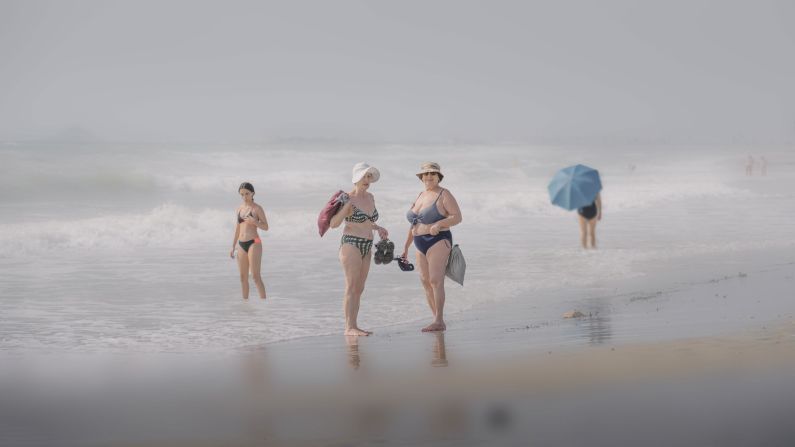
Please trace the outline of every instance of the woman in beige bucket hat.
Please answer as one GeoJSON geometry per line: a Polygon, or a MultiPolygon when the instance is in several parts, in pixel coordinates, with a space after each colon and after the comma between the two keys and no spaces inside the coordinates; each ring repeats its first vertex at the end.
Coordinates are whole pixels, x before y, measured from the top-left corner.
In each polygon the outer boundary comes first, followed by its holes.
{"type": "Polygon", "coordinates": [[[369,271],[374,229],[382,239],[389,237],[386,229],[377,225],[378,215],[373,194],[367,192],[371,184],[378,181],[380,177],[379,170],[362,161],[353,167],[352,174],[353,191],[342,195],[343,205],[330,221],[330,228],[337,228],[345,221],[339,254],[345,277],[344,309],[345,315],[345,335],[356,336],[371,335],[371,331],[360,329],[357,320],[361,298],[369,271]]]}
{"type": "Polygon", "coordinates": [[[461,212],[456,200],[450,191],[439,186],[444,176],[438,163],[427,162],[422,164],[417,176],[424,185],[424,189],[417,198],[407,214],[407,218],[411,226],[409,230],[402,257],[406,258],[412,241],[417,249],[416,258],[420,268],[420,278],[425,291],[427,300],[434,317],[433,323],[421,329],[425,332],[446,330],[446,326],[443,317],[445,298],[444,282],[446,265],[452,248],[452,234],[449,228],[462,222],[461,212]]]}

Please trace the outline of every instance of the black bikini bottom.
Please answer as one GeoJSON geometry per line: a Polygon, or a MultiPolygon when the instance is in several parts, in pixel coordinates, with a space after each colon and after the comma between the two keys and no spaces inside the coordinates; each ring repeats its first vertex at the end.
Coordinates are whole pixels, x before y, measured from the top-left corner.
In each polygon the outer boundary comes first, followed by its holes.
{"type": "Polygon", "coordinates": [[[261,243],[261,239],[259,238],[255,238],[255,239],[247,241],[239,241],[239,244],[242,249],[246,252],[248,252],[251,245],[255,243],[261,243]]]}

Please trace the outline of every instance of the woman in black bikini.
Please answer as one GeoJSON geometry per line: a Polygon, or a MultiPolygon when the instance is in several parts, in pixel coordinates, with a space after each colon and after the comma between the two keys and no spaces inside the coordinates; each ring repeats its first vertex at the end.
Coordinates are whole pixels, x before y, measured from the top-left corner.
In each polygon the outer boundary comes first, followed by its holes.
{"type": "Polygon", "coordinates": [[[578,214],[581,232],[581,243],[584,249],[588,249],[588,239],[590,239],[591,248],[596,249],[596,242],[595,229],[597,221],[601,220],[601,213],[602,207],[600,195],[598,193],[593,203],[577,210],[578,214]]]}
{"type": "Polygon", "coordinates": [[[330,221],[330,228],[336,228],[345,222],[339,253],[339,258],[342,265],[346,280],[344,299],[345,325],[345,335],[356,336],[368,336],[373,332],[360,329],[357,320],[361,297],[369,271],[373,241],[373,230],[377,230],[381,239],[389,237],[386,229],[377,225],[378,215],[373,195],[367,191],[371,183],[378,181],[380,174],[376,168],[364,163],[354,165],[352,179],[355,188],[348,194],[342,194],[343,205],[330,221]]]}
{"type": "Polygon", "coordinates": [[[252,183],[244,182],[239,186],[239,191],[244,203],[236,210],[237,222],[230,257],[234,258],[237,250],[237,255],[243,299],[248,299],[249,293],[249,270],[255,283],[261,299],[266,299],[266,290],[260,274],[262,251],[261,241],[258,234],[257,229],[268,230],[268,223],[263,208],[253,201],[254,189],[252,183]]]}

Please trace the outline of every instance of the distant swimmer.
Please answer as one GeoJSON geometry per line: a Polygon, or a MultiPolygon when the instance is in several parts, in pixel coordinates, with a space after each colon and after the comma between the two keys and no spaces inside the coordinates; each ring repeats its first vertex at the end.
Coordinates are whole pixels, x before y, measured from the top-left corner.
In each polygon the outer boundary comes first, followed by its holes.
{"type": "Polygon", "coordinates": [[[358,328],[358,316],[361,299],[369,271],[372,255],[371,251],[373,244],[373,231],[377,231],[382,240],[388,237],[388,231],[375,223],[379,218],[373,194],[368,192],[370,185],[378,181],[380,176],[378,169],[362,162],[353,166],[352,175],[353,190],[349,194],[341,193],[338,198],[343,204],[330,220],[330,228],[336,228],[345,222],[339,250],[339,258],[345,277],[344,307],[345,319],[345,336],[367,336],[373,332],[358,328]]]}
{"type": "Polygon", "coordinates": [[[597,222],[601,220],[602,214],[601,194],[599,193],[590,205],[577,209],[579,219],[581,234],[581,243],[584,248],[588,249],[588,242],[590,239],[590,247],[594,249],[596,248],[596,239],[595,230],[597,222]]]}
{"type": "Polygon", "coordinates": [[[750,155],[748,155],[745,172],[746,172],[746,176],[752,176],[753,174],[753,170],[755,162],[754,158],[750,155]]]}
{"type": "Polygon", "coordinates": [[[444,177],[437,163],[429,162],[423,164],[416,176],[422,181],[424,188],[406,214],[410,226],[401,259],[406,259],[412,241],[417,249],[416,255],[420,270],[420,279],[425,290],[426,298],[434,318],[432,323],[422,329],[423,332],[442,331],[447,330],[443,317],[443,311],[445,300],[445,292],[444,283],[447,264],[452,248],[452,234],[449,228],[462,222],[461,212],[456,200],[450,191],[438,186],[444,177]]]}
{"type": "Polygon", "coordinates": [[[249,273],[254,281],[261,299],[266,299],[266,290],[260,274],[261,267],[262,245],[257,229],[267,231],[269,227],[263,208],[253,201],[254,189],[251,183],[245,182],[240,185],[238,190],[243,202],[236,212],[236,223],[232,249],[229,256],[234,258],[237,251],[237,256],[243,299],[249,299],[249,273]]]}

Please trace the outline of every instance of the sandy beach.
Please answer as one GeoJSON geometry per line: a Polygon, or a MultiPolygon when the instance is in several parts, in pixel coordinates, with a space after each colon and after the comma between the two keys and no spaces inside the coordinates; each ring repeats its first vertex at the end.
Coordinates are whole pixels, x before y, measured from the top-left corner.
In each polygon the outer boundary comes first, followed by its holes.
{"type": "Polygon", "coordinates": [[[249,347],[240,352],[224,354],[88,355],[4,358],[0,386],[5,397],[0,406],[4,443],[79,445],[587,445],[792,445],[795,431],[788,422],[795,406],[795,305],[789,297],[795,279],[795,263],[787,250],[752,251],[726,265],[709,258],[691,259],[689,274],[672,270],[651,280],[605,284],[610,293],[594,298],[594,288],[573,288],[549,299],[557,304],[541,311],[533,299],[502,302],[499,309],[480,308],[451,317],[445,334],[421,334],[417,323],[386,327],[366,339],[331,335],[249,347]],[[578,309],[586,316],[573,319],[561,318],[564,310],[578,309]]]}
{"type": "Polygon", "coordinates": [[[0,447],[330,446],[794,447],[795,428],[795,57],[795,2],[782,0],[670,2],[418,1],[109,1],[3,0],[0,8],[0,447]]]}

